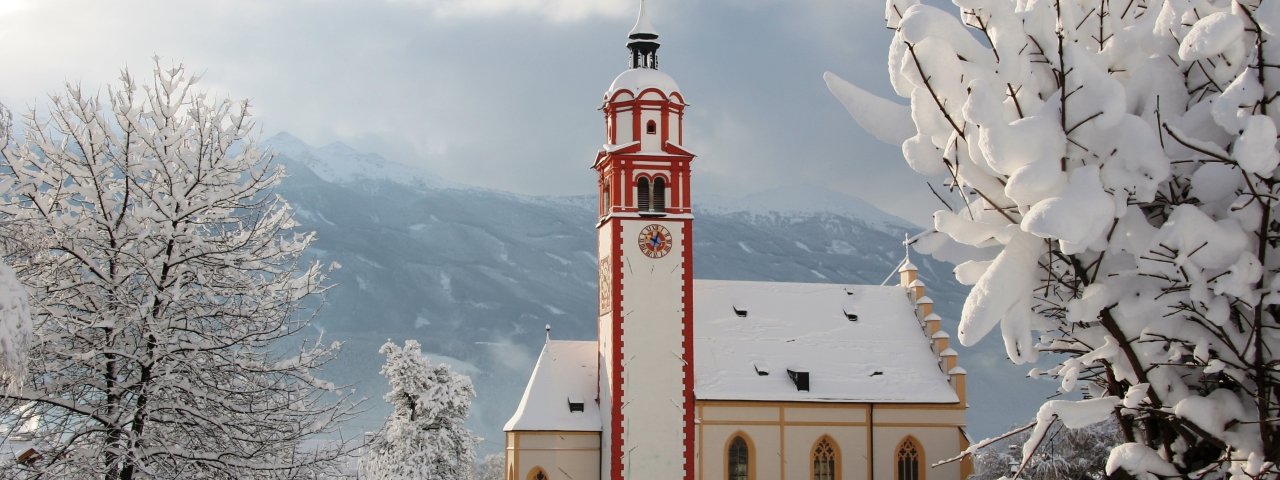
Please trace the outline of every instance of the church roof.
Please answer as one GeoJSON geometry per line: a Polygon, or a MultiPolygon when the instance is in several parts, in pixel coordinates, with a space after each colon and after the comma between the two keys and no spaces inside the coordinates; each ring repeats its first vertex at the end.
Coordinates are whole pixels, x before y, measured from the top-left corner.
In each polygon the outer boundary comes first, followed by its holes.
{"type": "MultiPolygon", "coordinates": [[[[829,284],[694,280],[695,399],[704,400],[911,403],[955,403],[958,399],[932,350],[930,339],[923,333],[904,287],[829,284]],[[807,390],[800,390],[791,372],[806,373],[807,390]]],[[[598,350],[597,341],[550,341],[544,346],[520,404],[503,431],[601,431],[597,398],[598,350]],[[570,412],[569,401],[584,403],[582,412],[570,412]]]]}
{"type": "Polygon", "coordinates": [[[909,403],[951,403],[959,401],[916,318],[913,304],[902,287],[826,284],[694,280],[695,397],[700,400],[729,400],[909,403]],[[788,370],[807,373],[807,391],[799,390],[788,370]]]}
{"type": "Polygon", "coordinates": [[[601,421],[597,400],[597,341],[548,341],[543,348],[518,408],[513,416],[504,427],[504,431],[601,431],[601,421]],[[582,403],[582,411],[570,412],[570,402],[582,403]]]}

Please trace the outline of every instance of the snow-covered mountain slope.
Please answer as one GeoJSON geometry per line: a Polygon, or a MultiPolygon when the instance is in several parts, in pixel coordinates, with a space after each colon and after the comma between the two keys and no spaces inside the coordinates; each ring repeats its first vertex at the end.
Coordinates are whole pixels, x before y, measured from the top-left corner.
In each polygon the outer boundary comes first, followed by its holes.
{"type": "MultiPolygon", "coordinates": [[[[545,336],[544,325],[551,324],[554,339],[595,339],[596,279],[595,199],[584,197],[531,197],[437,182],[395,181],[383,176],[338,174],[351,168],[339,163],[320,176],[309,169],[330,149],[313,149],[299,143],[288,150],[281,149],[279,159],[290,174],[278,191],[291,202],[303,227],[319,233],[310,254],[319,260],[343,265],[330,277],[335,284],[315,322],[326,338],[345,341],[342,355],[327,371],[337,383],[350,383],[371,399],[370,410],[353,429],[375,430],[388,410],[380,399],[387,386],[377,373],[383,359],[376,349],[387,340],[419,339],[424,350],[473,378],[479,394],[470,425],[486,439],[481,451],[496,452],[502,448],[501,426],[513,412],[545,336]]],[[[826,194],[815,207],[804,204],[801,192],[783,190],[740,201],[710,200],[695,211],[695,277],[715,279],[881,284],[901,260],[903,235],[918,229],[857,199],[826,194]]],[[[1021,379],[1024,368],[1009,366],[1000,344],[991,342],[971,352],[962,350],[961,362],[970,372],[970,431],[984,437],[1028,416],[1046,388],[1021,379]]],[[[951,279],[950,265],[914,258],[951,332],[966,291],[951,279]]],[[[366,157],[357,153],[323,160],[336,163],[366,157]]]]}
{"type": "Polygon", "coordinates": [[[388,160],[379,155],[361,152],[341,142],[333,142],[323,147],[315,148],[305,143],[290,133],[281,132],[263,141],[261,146],[305,166],[318,176],[327,181],[341,183],[366,180],[387,180],[427,188],[460,188],[464,185],[447,181],[422,169],[401,163],[388,160]]]}

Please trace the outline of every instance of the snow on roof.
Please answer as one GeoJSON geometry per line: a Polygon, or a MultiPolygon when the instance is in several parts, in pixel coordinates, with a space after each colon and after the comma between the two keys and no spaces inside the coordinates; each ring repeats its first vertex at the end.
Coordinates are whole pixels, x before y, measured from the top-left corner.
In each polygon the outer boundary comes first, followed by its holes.
{"type": "Polygon", "coordinates": [[[898,269],[898,272],[913,271],[918,271],[917,267],[908,260],[898,269]]]}
{"type": "Polygon", "coordinates": [[[939,366],[928,339],[922,334],[911,303],[905,292],[898,286],[853,286],[830,284],[782,283],[706,280],[694,280],[695,397],[701,400],[725,400],[920,403],[953,403],[959,400],[939,366]],[[785,370],[803,365],[809,373],[809,391],[799,391],[785,370]],[[751,299],[747,317],[738,317],[732,307],[743,299],[751,299]],[[761,376],[753,366],[763,361],[777,369],[761,376]],[[858,321],[851,321],[844,315],[844,308],[858,315],[858,321]]]}
{"type": "Polygon", "coordinates": [[[656,88],[665,94],[669,94],[679,91],[679,87],[671,76],[660,70],[645,68],[634,68],[622,72],[612,83],[606,93],[606,97],[612,96],[615,92],[625,89],[637,94],[648,88],[656,88]]]}
{"type": "Polygon", "coordinates": [[[645,1],[641,0],[641,4],[636,23],[633,28],[629,33],[629,37],[637,35],[644,35],[644,34],[657,36],[658,34],[651,22],[645,8],[645,1]]]}
{"type": "Polygon", "coordinates": [[[596,341],[549,341],[544,346],[516,412],[504,427],[504,431],[601,431],[599,406],[596,401],[598,348],[596,341]],[[583,412],[569,412],[569,400],[583,403],[583,412]]]}

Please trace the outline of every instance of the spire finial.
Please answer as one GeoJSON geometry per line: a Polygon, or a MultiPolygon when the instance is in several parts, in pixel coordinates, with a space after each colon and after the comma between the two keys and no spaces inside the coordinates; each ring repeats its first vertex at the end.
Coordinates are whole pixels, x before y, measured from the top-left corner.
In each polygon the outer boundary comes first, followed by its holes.
{"type": "Polygon", "coordinates": [[[910,237],[908,233],[904,232],[904,239],[903,244],[905,253],[904,254],[904,258],[906,263],[910,263],[910,245],[911,241],[910,237]]]}
{"type": "Polygon", "coordinates": [[[640,0],[640,7],[636,23],[628,35],[628,47],[631,53],[630,68],[634,69],[639,68],[658,69],[658,64],[656,53],[660,45],[657,32],[650,21],[647,13],[645,0],[640,0]]]}
{"type": "Polygon", "coordinates": [[[545,328],[546,334],[546,338],[545,342],[548,343],[550,342],[551,329],[551,325],[550,324],[546,324],[545,328]]]}
{"type": "Polygon", "coordinates": [[[635,39],[637,35],[651,35],[655,38],[659,35],[653,26],[646,11],[646,0],[640,0],[640,7],[636,23],[633,28],[629,33],[629,38],[635,39]]]}

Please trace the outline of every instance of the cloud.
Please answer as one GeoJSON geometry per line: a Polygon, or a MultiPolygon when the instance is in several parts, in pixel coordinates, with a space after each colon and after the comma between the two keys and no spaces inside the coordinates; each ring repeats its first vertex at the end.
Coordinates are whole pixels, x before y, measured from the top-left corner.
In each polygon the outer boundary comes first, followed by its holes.
{"type": "Polygon", "coordinates": [[[435,15],[442,18],[499,16],[512,14],[537,15],[555,22],[574,22],[596,17],[620,17],[633,14],[638,5],[635,0],[387,0],[394,3],[404,3],[417,5],[428,9],[435,15]]]}

